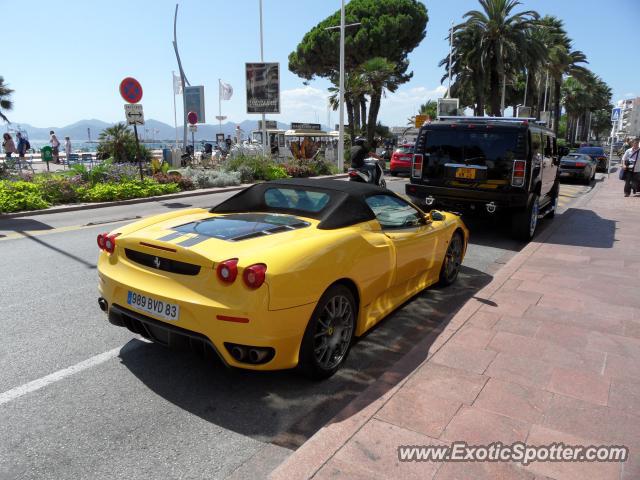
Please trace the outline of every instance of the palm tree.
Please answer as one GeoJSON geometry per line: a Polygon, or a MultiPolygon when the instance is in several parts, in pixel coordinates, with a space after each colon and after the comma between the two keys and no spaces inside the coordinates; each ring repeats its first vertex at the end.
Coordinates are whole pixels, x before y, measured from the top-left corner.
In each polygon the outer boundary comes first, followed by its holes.
{"type": "Polygon", "coordinates": [[[0,75],[0,118],[9,124],[10,122],[9,120],[3,112],[4,111],[9,111],[13,109],[13,103],[10,98],[14,90],[10,89],[5,82],[3,77],[0,75]]]}
{"type": "Polygon", "coordinates": [[[107,128],[101,132],[98,138],[99,143],[98,148],[98,153],[107,157],[111,157],[117,162],[125,162],[133,159],[132,151],[135,147],[135,139],[132,133],[125,124],[122,122],[107,128]]]}
{"type": "Polygon", "coordinates": [[[516,0],[479,0],[483,11],[475,10],[467,12],[464,16],[467,20],[459,27],[463,30],[470,29],[478,38],[477,48],[479,55],[479,59],[486,73],[489,92],[490,111],[494,115],[500,115],[500,87],[506,76],[524,67],[524,60],[530,49],[528,42],[527,33],[534,25],[539,16],[537,12],[530,10],[512,14],[513,9],[521,3],[516,0]]]}
{"type": "MultiPolygon", "coordinates": [[[[476,116],[484,116],[486,94],[487,74],[482,63],[479,49],[481,45],[480,40],[481,32],[478,28],[463,24],[453,27],[452,60],[451,74],[456,78],[451,87],[450,97],[459,98],[461,108],[472,107],[476,116]]],[[[448,78],[449,64],[450,59],[448,55],[439,62],[439,66],[447,68],[441,80],[441,84],[448,78]]]]}
{"type": "Polygon", "coordinates": [[[370,103],[367,124],[367,140],[370,146],[373,144],[377,122],[377,117],[379,110],[382,97],[386,91],[395,92],[403,79],[402,75],[398,73],[398,65],[382,57],[374,57],[361,65],[358,69],[359,74],[368,87],[368,94],[370,98],[370,103]]]}
{"type": "MultiPolygon", "coordinates": [[[[426,115],[433,120],[437,115],[437,102],[433,100],[429,99],[427,102],[421,105],[418,110],[418,115],[426,115]]],[[[415,125],[416,116],[415,115],[407,119],[409,120],[407,124],[412,126],[415,125]]]]}
{"type": "Polygon", "coordinates": [[[554,130],[557,136],[559,125],[559,121],[561,113],[561,90],[565,74],[580,79],[585,79],[588,74],[588,69],[579,65],[581,63],[588,63],[584,53],[576,50],[572,50],[572,42],[564,29],[562,21],[555,17],[548,16],[542,19],[541,24],[547,28],[549,32],[549,41],[547,45],[548,57],[547,69],[553,82],[554,124],[554,130]]]}

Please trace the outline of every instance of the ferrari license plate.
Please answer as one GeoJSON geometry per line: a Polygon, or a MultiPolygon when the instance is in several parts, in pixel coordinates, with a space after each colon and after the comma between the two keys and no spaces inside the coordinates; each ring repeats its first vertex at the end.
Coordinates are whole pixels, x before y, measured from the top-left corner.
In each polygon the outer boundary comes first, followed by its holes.
{"type": "Polygon", "coordinates": [[[466,168],[462,167],[456,169],[455,176],[456,178],[469,179],[475,179],[476,177],[476,169],[472,168],[466,168]]]}
{"type": "Polygon", "coordinates": [[[136,310],[155,315],[169,321],[175,321],[179,319],[179,305],[173,304],[131,291],[128,291],[127,301],[128,305],[132,307],[136,310]]]}

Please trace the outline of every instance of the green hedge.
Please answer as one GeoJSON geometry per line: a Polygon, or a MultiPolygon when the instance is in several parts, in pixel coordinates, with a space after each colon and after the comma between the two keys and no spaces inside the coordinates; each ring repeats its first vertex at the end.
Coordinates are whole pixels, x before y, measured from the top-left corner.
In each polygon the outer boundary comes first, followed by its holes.
{"type": "Polygon", "coordinates": [[[11,182],[9,181],[0,181],[0,212],[4,213],[25,210],[43,209],[49,207],[50,203],[45,200],[41,188],[36,184],[30,182],[22,181],[11,182]]]}
{"type": "Polygon", "coordinates": [[[101,183],[91,186],[80,184],[73,178],[57,177],[51,177],[33,182],[21,181],[0,181],[0,213],[4,213],[27,210],[43,209],[57,203],[73,203],[78,201],[89,202],[98,202],[141,198],[179,192],[181,188],[175,183],[161,184],[152,179],[138,180],[130,180],[119,183],[101,183]]]}

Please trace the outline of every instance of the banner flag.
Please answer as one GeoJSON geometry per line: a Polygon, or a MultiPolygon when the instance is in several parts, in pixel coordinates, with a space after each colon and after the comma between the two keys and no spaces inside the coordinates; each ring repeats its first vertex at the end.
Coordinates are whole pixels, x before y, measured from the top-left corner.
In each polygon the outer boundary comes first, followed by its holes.
{"type": "Polygon", "coordinates": [[[223,100],[230,100],[233,94],[233,89],[231,85],[222,81],[223,80],[219,80],[219,86],[220,98],[223,100]]]}

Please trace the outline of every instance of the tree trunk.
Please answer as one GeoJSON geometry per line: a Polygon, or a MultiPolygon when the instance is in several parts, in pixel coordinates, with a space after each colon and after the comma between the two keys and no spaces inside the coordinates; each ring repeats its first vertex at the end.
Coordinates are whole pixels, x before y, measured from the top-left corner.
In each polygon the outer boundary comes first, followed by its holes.
{"type": "Polygon", "coordinates": [[[557,138],[559,127],[559,123],[561,112],[560,97],[561,99],[561,87],[562,79],[553,81],[554,85],[554,115],[553,130],[557,138]]]}
{"type": "Polygon", "coordinates": [[[366,129],[367,110],[366,109],[366,99],[363,94],[359,99],[360,103],[361,114],[362,124],[362,130],[366,129]]]}
{"type": "Polygon", "coordinates": [[[490,84],[490,100],[491,116],[500,116],[501,94],[499,75],[498,76],[493,69],[491,73],[490,84]]]}
{"type": "Polygon", "coordinates": [[[354,122],[353,104],[351,100],[349,99],[345,99],[345,104],[347,112],[348,126],[349,133],[352,140],[355,137],[354,130],[353,120],[354,122]]]}
{"type": "Polygon", "coordinates": [[[372,148],[375,135],[375,129],[377,122],[377,117],[380,105],[382,91],[374,91],[371,96],[368,116],[367,127],[367,141],[371,149],[372,148]]]}
{"type": "Polygon", "coordinates": [[[353,107],[353,116],[354,130],[359,132],[361,125],[360,109],[358,103],[358,99],[356,96],[353,107]]]}

